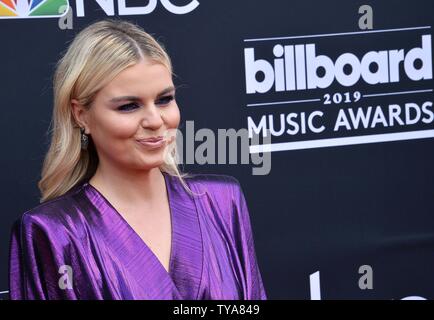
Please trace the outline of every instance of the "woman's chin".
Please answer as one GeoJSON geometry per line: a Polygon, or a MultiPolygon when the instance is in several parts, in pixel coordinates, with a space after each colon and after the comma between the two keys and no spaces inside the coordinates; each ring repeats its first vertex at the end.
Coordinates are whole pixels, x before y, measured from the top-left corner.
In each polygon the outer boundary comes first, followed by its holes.
{"type": "Polygon", "coordinates": [[[141,166],[142,168],[151,169],[158,167],[159,167],[164,164],[164,159],[162,155],[160,157],[156,157],[151,159],[147,158],[146,160],[142,162],[141,166]]]}

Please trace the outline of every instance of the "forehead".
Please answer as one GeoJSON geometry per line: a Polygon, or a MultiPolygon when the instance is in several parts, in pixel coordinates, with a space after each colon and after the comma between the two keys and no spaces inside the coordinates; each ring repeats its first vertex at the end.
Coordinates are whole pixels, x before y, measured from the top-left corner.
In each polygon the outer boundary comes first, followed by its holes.
{"type": "Polygon", "coordinates": [[[127,68],[121,72],[111,81],[104,87],[102,89],[100,93],[109,99],[121,95],[132,95],[144,97],[156,95],[169,86],[173,84],[171,74],[165,65],[159,63],[145,62],[143,61],[127,68]]]}

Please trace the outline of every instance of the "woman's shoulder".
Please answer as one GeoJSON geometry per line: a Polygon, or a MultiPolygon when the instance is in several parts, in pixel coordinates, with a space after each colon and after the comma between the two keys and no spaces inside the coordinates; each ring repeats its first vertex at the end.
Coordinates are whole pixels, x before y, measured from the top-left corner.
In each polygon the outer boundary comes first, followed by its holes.
{"type": "Polygon", "coordinates": [[[233,234],[239,232],[239,230],[234,230],[232,226],[242,225],[249,219],[248,215],[249,215],[247,203],[239,180],[233,176],[222,174],[193,174],[190,179],[190,187],[193,186],[192,191],[197,192],[207,195],[203,197],[199,197],[199,202],[203,202],[207,205],[202,206],[203,212],[210,213],[205,217],[210,217],[213,219],[220,216],[221,221],[233,234]]]}
{"type": "Polygon", "coordinates": [[[190,186],[193,185],[201,192],[206,191],[204,192],[210,193],[217,196],[231,194],[235,192],[239,192],[241,190],[241,186],[239,180],[233,176],[225,174],[201,173],[189,173],[189,176],[185,180],[190,186]]]}
{"type": "Polygon", "coordinates": [[[197,184],[203,184],[215,187],[230,186],[235,186],[240,185],[238,179],[233,176],[225,174],[202,173],[189,173],[187,179],[190,183],[197,184]]]}
{"type": "Polygon", "coordinates": [[[225,174],[201,173],[189,174],[189,178],[184,179],[193,191],[202,195],[207,194],[210,200],[221,205],[224,203],[231,204],[235,204],[239,202],[239,200],[244,198],[243,190],[238,179],[233,176],[225,174]]]}
{"type": "Polygon", "coordinates": [[[75,195],[80,189],[75,187],[64,194],[43,202],[25,211],[16,219],[14,224],[26,227],[26,228],[38,226],[45,229],[49,227],[55,229],[60,226],[68,224],[68,220],[67,215],[71,216],[79,207],[75,195]]]}

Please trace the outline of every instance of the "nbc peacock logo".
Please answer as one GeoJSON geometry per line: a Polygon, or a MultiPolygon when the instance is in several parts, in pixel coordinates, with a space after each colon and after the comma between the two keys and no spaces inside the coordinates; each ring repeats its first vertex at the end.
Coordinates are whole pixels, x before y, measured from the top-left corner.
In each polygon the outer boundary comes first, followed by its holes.
{"type": "Polygon", "coordinates": [[[67,12],[69,7],[69,0],[0,0],[0,19],[33,18],[49,18],[60,17],[65,16],[67,12]]]}

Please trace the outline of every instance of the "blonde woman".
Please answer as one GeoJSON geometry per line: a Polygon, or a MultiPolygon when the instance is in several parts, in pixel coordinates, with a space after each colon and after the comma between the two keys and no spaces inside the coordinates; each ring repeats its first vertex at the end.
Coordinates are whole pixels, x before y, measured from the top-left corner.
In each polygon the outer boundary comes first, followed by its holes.
{"type": "Polygon", "coordinates": [[[54,77],[54,103],[51,144],[45,159],[39,186],[42,196],[40,205],[24,213],[14,224],[11,236],[9,274],[11,299],[267,299],[257,263],[248,209],[241,187],[236,179],[226,175],[181,173],[177,166],[176,130],[180,122],[180,114],[175,98],[171,61],[164,49],[153,37],[134,24],[118,20],[106,20],[92,24],[79,33],[57,65],[54,77]]]}

